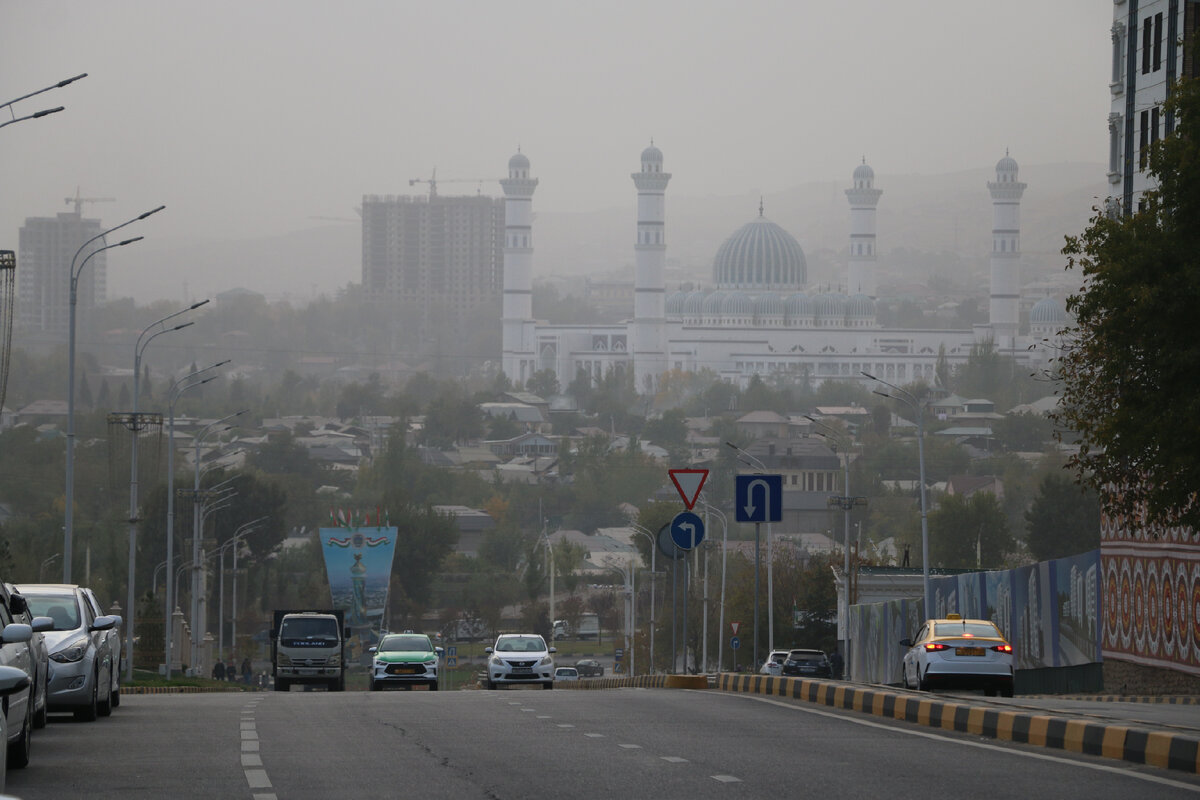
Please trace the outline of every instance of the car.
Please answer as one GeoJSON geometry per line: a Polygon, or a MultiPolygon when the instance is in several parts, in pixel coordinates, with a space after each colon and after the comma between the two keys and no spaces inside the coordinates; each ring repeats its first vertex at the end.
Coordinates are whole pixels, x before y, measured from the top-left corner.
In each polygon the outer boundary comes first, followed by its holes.
{"type": "MultiPolygon", "coordinates": [[[[114,666],[111,675],[111,681],[109,685],[110,703],[111,707],[116,709],[120,704],[120,684],[124,655],[124,643],[121,630],[123,623],[123,618],[118,615],[110,615],[115,621],[114,625],[104,633],[114,666]]],[[[105,615],[95,594],[90,588],[82,587],[83,596],[97,617],[105,615]]]]}
{"type": "Polygon", "coordinates": [[[772,650],[760,668],[759,672],[766,675],[779,676],[782,672],[782,666],[788,655],[789,650],[772,650]]]}
{"type": "Polygon", "coordinates": [[[91,721],[111,714],[114,700],[113,686],[118,684],[112,673],[118,669],[119,650],[114,651],[111,633],[120,620],[112,615],[97,615],[95,607],[82,587],[70,584],[21,584],[16,587],[27,603],[31,615],[51,617],[54,626],[44,634],[50,662],[47,697],[48,711],[71,711],[79,721],[91,721]]]}
{"type": "Polygon", "coordinates": [[[580,677],[576,667],[557,667],[554,673],[554,680],[559,681],[578,681],[580,677]]]}
{"type": "Polygon", "coordinates": [[[914,639],[900,639],[900,644],[907,648],[902,660],[901,679],[903,687],[927,690],[937,687],[983,689],[987,696],[994,696],[997,691],[1006,698],[1013,695],[1014,660],[1012,647],[994,623],[988,620],[964,619],[960,614],[948,614],[946,618],[925,620],[914,639]]]}
{"type": "Polygon", "coordinates": [[[426,685],[430,691],[438,691],[438,670],[442,649],[434,646],[428,635],[409,632],[385,635],[377,646],[369,648],[372,655],[372,670],[368,680],[368,687],[371,692],[394,686],[410,689],[414,685],[426,685]]]}
{"type": "Polygon", "coordinates": [[[584,659],[576,662],[575,667],[580,677],[603,677],[606,668],[598,661],[593,659],[584,659]]]}
{"type": "Polygon", "coordinates": [[[781,674],[786,676],[803,677],[815,677],[832,678],[833,673],[831,664],[825,652],[815,649],[794,649],[789,651],[781,667],[781,674]]]}
{"type": "Polygon", "coordinates": [[[548,647],[543,637],[537,634],[499,634],[493,646],[484,649],[488,657],[485,674],[486,689],[493,690],[503,685],[524,684],[540,684],[543,689],[553,689],[555,668],[553,656],[557,648],[548,647]]]}
{"type": "Polygon", "coordinates": [[[12,608],[21,608],[21,601],[13,599],[4,586],[0,586],[0,665],[20,669],[28,679],[24,687],[14,691],[3,704],[6,727],[6,767],[22,768],[28,765],[30,758],[32,733],[34,724],[35,688],[33,680],[36,673],[35,656],[30,645],[33,635],[32,626],[21,622],[13,613],[12,608]]]}
{"type": "MultiPolygon", "coordinates": [[[[13,694],[28,690],[31,686],[31,682],[27,673],[19,668],[8,666],[0,666],[0,697],[6,702],[13,694]]],[[[5,790],[7,762],[7,748],[0,748],[0,791],[5,790]]],[[[8,730],[5,715],[0,714],[0,739],[7,738],[8,730]]]]}
{"type": "Polygon", "coordinates": [[[46,616],[33,617],[30,613],[26,602],[13,585],[5,583],[2,587],[9,597],[7,604],[13,617],[14,621],[30,625],[33,632],[29,645],[31,649],[33,672],[30,676],[34,693],[33,726],[36,730],[45,727],[47,720],[47,689],[49,666],[48,652],[43,633],[53,627],[53,621],[46,616]]]}

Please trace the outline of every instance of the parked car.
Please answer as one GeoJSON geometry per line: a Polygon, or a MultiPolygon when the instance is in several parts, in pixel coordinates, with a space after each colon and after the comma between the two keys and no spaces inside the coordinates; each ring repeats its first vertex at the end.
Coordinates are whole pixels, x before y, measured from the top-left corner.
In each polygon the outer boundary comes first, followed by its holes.
{"type": "Polygon", "coordinates": [[[578,681],[580,676],[576,668],[574,667],[557,667],[553,676],[555,681],[578,681]]]}
{"type": "Polygon", "coordinates": [[[575,667],[580,677],[603,677],[606,668],[598,661],[593,659],[584,659],[577,661],[575,667]]]}
{"type": "Polygon", "coordinates": [[[32,615],[51,617],[54,626],[45,635],[50,664],[48,679],[48,707],[50,711],[73,711],[77,719],[88,721],[111,714],[114,700],[113,686],[118,684],[112,673],[118,669],[119,650],[114,650],[112,631],[118,625],[118,617],[96,614],[96,608],[82,587],[65,584],[22,584],[15,588],[24,596],[32,615]]]}
{"type": "Polygon", "coordinates": [[[777,676],[781,675],[783,663],[787,658],[789,650],[772,650],[759,670],[761,674],[777,676]]]}
{"type": "Polygon", "coordinates": [[[814,649],[794,649],[789,651],[786,658],[781,667],[781,674],[787,676],[832,678],[832,666],[827,656],[823,651],[814,649]]]}
{"type": "Polygon", "coordinates": [[[33,727],[37,730],[46,726],[48,709],[47,698],[47,690],[49,666],[48,652],[45,642],[44,632],[53,628],[53,621],[46,616],[33,617],[24,598],[16,590],[12,584],[4,583],[3,587],[8,596],[7,604],[15,621],[30,625],[33,632],[29,645],[31,649],[33,670],[31,677],[34,698],[33,727]]]}
{"type": "Polygon", "coordinates": [[[373,654],[371,674],[368,685],[369,690],[375,691],[392,686],[399,686],[408,689],[414,684],[427,686],[430,691],[438,690],[438,671],[441,648],[435,648],[428,635],[407,632],[384,636],[377,647],[371,647],[369,651],[373,654]]]}
{"type": "MultiPolygon", "coordinates": [[[[123,618],[118,615],[109,615],[115,620],[115,624],[105,634],[110,652],[112,653],[113,667],[109,689],[112,708],[120,706],[120,681],[123,670],[124,644],[122,634],[123,618]]],[[[104,614],[96,595],[90,588],[83,587],[82,592],[84,597],[88,602],[94,614],[98,617],[104,614]]]]}
{"type": "Polygon", "coordinates": [[[922,625],[914,639],[901,639],[900,644],[907,648],[902,661],[902,685],[906,688],[929,689],[937,687],[982,688],[987,696],[994,696],[998,690],[1003,697],[1013,696],[1013,649],[993,622],[987,620],[963,619],[959,614],[949,614],[943,619],[929,619],[922,625]]]}
{"type": "Polygon", "coordinates": [[[33,677],[35,673],[34,657],[30,644],[33,634],[32,627],[17,620],[10,609],[21,604],[15,601],[4,586],[0,586],[0,665],[21,670],[28,679],[24,687],[13,691],[4,703],[6,730],[6,766],[20,768],[29,764],[34,716],[34,694],[33,677]]]}
{"type": "Polygon", "coordinates": [[[540,683],[544,689],[552,689],[555,668],[553,654],[557,650],[553,647],[548,647],[543,637],[537,634],[500,634],[493,647],[484,648],[488,658],[486,669],[485,685],[490,691],[501,685],[540,683]]]}
{"type": "MultiPolygon", "coordinates": [[[[18,668],[6,666],[0,666],[0,698],[5,700],[14,694],[23,691],[27,691],[31,685],[29,675],[18,668]]],[[[7,748],[0,748],[0,791],[4,790],[6,781],[7,757],[7,748]]],[[[6,739],[8,734],[7,720],[4,715],[0,714],[0,739],[6,739]]]]}

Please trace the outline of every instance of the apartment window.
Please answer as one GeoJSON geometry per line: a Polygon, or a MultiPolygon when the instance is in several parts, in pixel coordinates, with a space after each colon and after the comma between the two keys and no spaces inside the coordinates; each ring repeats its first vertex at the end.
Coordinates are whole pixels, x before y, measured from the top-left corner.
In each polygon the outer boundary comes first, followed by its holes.
{"type": "Polygon", "coordinates": [[[1112,53],[1112,83],[1119,86],[1123,81],[1124,37],[1124,26],[1119,23],[1115,23],[1112,29],[1113,55],[1112,53]]]}
{"type": "Polygon", "coordinates": [[[1140,114],[1139,147],[1139,170],[1145,170],[1147,157],[1146,150],[1148,144],[1149,122],[1149,110],[1142,110],[1140,114]]]}
{"type": "Polygon", "coordinates": [[[1151,60],[1153,40],[1152,37],[1152,19],[1148,17],[1143,20],[1142,41],[1142,74],[1148,74],[1151,69],[1151,60]]]}
{"type": "Polygon", "coordinates": [[[1120,163],[1120,120],[1121,118],[1119,114],[1112,114],[1109,118],[1110,154],[1109,173],[1114,174],[1119,173],[1120,163]]]}
{"type": "Polygon", "coordinates": [[[1157,13],[1154,18],[1153,67],[1153,71],[1159,71],[1162,66],[1163,19],[1162,13],[1157,13]]]}
{"type": "Polygon", "coordinates": [[[1150,140],[1151,144],[1158,141],[1159,137],[1160,119],[1160,108],[1156,106],[1151,109],[1151,117],[1150,140]]]}

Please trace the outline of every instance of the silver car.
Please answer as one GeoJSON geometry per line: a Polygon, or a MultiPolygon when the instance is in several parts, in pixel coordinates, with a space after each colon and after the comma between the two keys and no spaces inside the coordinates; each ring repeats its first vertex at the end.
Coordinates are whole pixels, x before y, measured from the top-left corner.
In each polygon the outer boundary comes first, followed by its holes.
{"type": "Polygon", "coordinates": [[[44,633],[50,661],[47,699],[49,711],[73,711],[77,719],[88,721],[111,714],[113,703],[113,686],[117,685],[113,673],[118,670],[119,651],[114,652],[109,632],[117,626],[118,618],[99,614],[81,587],[63,584],[24,584],[17,587],[34,616],[47,616],[53,620],[53,627],[44,633]]]}
{"type": "Polygon", "coordinates": [[[540,683],[544,689],[553,689],[555,668],[552,654],[556,652],[555,647],[548,647],[542,636],[535,634],[500,634],[493,647],[484,649],[489,658],[486,667],[486,686],[490,690],[502,685],[524,683],[540,683]]]}
{"type": "Polygon", "coordinates": [[[44,728],[47,723],[47,691],[49,664],[48,653],[45,642],[44,632],[53,628],[53,621],[48,617],[33,617],[24,598],[18,593],[13,585],[5,583],[3,587],[9,597],[7,603],[14,621],[30,625],[33,631],[29,645],[31,650],[33,671],[31,678],[34,697],[33,724],[34,729],[44,728]]]}
{"type": "Polygon", "coordinates": [[[4,707],[7,737],[6,760],[9,767],[21,768],[29,763],[34,714],[34,694],[32,680],[34,673],[33,655],[29,644],[33,636],[32,627],[15,620],[10,608],[12,598],[0,587],[0,665],[21,670],[28,679],[24,687],[12,693],[4,707]]]}

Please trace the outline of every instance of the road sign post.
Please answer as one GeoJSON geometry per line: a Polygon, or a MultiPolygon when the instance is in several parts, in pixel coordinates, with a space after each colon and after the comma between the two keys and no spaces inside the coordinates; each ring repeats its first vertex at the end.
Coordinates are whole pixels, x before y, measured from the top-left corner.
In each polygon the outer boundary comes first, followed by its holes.
{"type": "Polygon", "coordinates": [[[755,590],[754,613],[754,638],[752,658],[752,665],[757,668],[759,649],[759,636],[761,549],[761,523],[782,521],[782,475],[751,474],[735,476],[735,519],[739,522],[753,522],[755,526],[755,590]]]}

